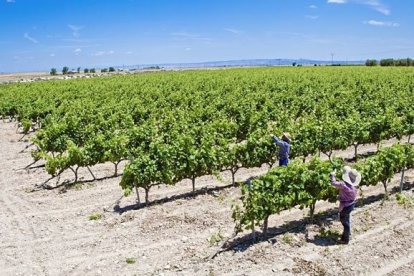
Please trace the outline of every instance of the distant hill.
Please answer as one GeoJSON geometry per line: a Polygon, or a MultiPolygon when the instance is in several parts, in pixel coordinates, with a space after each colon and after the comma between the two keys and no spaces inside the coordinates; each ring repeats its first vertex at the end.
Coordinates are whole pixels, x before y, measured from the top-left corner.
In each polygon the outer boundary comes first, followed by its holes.
{"type": "MultiPolygon", "coordinates": [[[[299,59],[244,59],[242,60],[214,61],[203,62],[193,63],[176,63],[154,64],[144,64],[127,66],[123,66],[123,68],[128,69],[134,69],[155,68],[159,67],[160,68],[172,69],[177,68],[204,68],[227,67],[238,67],[271,66],[290,66],[294,63],[297,65],[309,66],[318,65],[331,65],[332,63],[331,61],[321,60],[299,59]]],[[[338,65],[361,65],[365,64],[365,61],[339,61],[335,60],[333,64],[338,65]]]]}

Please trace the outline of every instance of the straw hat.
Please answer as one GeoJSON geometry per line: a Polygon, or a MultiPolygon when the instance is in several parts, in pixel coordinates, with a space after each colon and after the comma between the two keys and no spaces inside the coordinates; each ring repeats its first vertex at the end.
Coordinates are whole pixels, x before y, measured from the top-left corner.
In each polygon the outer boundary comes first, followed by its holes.
{"type": "Polygon", "coordinates": [[[358,186],[361,180],[361,174],[356,170],[348,166],[345,166],[344,165],[342,178],[345,182],[354,186],[358,186]]]}
{"type": "Polygon", "coordinates": [[[286,141],[290,143],[291,141],[291,137],[289,133],[287,132],[283,132],[282,137],[283,140],[288,140],[286,141]]]}

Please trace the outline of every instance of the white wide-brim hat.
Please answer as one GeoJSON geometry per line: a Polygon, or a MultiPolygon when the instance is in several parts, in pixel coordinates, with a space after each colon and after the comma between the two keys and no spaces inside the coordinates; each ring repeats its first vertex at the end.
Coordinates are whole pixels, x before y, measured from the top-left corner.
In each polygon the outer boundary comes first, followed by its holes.
{"type": "Polygon", "coordinates": [[[342,179],[347,183],[352,185],[353,186],[358,186],[361,181],[361,174],[356,170],[348,166],[344,166],[343,171],[342,179]]]}
{"type": "Polygon", "coordinates": [[[287,141],[288,139],[289,144],[291,141],[291,135],[287,132],[283,132],[282,136],[282,140],[284,137],[287,141]]]}

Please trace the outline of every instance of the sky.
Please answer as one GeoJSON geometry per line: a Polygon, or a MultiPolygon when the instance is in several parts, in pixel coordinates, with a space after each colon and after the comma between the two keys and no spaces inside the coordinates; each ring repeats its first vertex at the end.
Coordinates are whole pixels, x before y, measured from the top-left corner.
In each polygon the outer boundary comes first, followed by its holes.
{"type": "Polygon", "coordinates": [[[271,59],[275,58],[329,60],[355,60],[414,57],[414,15],[414,1],[410,0],[192,0],[0,0],[0,72],[16,72],[49,70],[54,67],[60,70],[64,66],[85,68],[145,64],[170,63],[184,63],[246,59],[271,59]]]}

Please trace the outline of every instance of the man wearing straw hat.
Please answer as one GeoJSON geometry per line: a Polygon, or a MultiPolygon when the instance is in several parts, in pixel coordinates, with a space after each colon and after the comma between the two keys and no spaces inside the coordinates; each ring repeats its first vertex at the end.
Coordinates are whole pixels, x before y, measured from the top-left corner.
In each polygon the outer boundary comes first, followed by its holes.
{"type": "Polygon", "coordinates": [[[273,142],[277,145],[279,146],[279,151],[278,155],[279,159],[279,166],[287,166],[287,165],[289,161],[290,145],[291,139],[290,134],[286,132],[284,132],[281,139],[280,139],[274,135],[272,135],[273,142]]]}
{"type": "Polygon", "coordinates": [[[338,198],[340,202],[339,208],[340,220],[344,228],[341,238],[339,242],[344,244],[348,244],[350,239],[351,231],[351,222],[350,215],[355,205],[355,201],[357,194],[357,187],[361,180],[361,174],[357,171],[348,166],[344,166],[343,171],[342,177],[343,181],[336,181],[336,173],[332,172],[330,175],[332,185],[339,189],[339,194],[338,198]]]}

